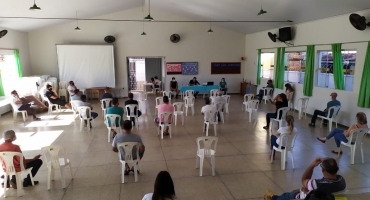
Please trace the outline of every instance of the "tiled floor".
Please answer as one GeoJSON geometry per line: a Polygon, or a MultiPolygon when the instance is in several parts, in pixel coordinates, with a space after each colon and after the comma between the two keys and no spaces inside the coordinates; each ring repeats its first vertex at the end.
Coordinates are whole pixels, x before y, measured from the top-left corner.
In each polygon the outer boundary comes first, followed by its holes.
{"type": "MultiPolygon", "coordinates": [[[[75,199],[86,199],[90,200],[105,199],[111,199],[140,200],[145,194],[153,191],[154,181],[158,172],[162,170],[168,170],[173,177],[177,196],[184,200],[258,199],[263,199],[265,188],[270,188],[277,194],[299,188],[302,174],[315,157],[336,157],[329,151],[335,147],[333,139],[324,145],[316,140],[316,136],[325,136],[328,132],[328,128],[308,128],[309,119],[299,120],[295,112],[296,121],[295,125],[299,131],[295,148],[295,169],[292,169],[290,154],[285,172],[280,169],[280,153],[271,165],[269,159],[269,137],[270,133],[262,128],[265,124],[265,113],[273,111],[273,105],[261,104],[258,114],[258,121],[249,123],[241,109],[242,95],[231,95],[230,114],[225,116],[225,123],[218,124],[218,135],[219,139],[216,156],[216,176],[211,176],[210,160],[205,160],[203,177],[199,177],[199,169],[195,169],[196,147],[196,138],[205,135],[202,131],[203,116],[199,112],[204,103],[202,99],[196,99],[195,115],[185,117],[185,125],[172,126],[173,138],[166,137],[162,140],[157,136],[157,132],[153,122],[154,117],[154,95],[148,95],[148,101],[141,117],[139,130],[133,129],[134,133],[141,136],[146,147],[146,151],[142,163],[142,171],[136,184],[132,173],[124,178],[127,183],[121,184],[120,175],[120,164],[116,153],[112,152],[111,144],[107,142],[107,130],[103,122],[100,108],[97,101],[93,101],[95,109],[100,115],[95,122],[95,127],[90,131],[79,131],[80,119],[73,120],[72,113],[68,109],[59,114],[41,114],[42,121],[36,122],[28,120],[25,124],[21,122],[13,123],[11,113],[4,115],[0,118],[0,132],[9,129],[14,129],[18,137],[16,143],[20,145],[26,157],[32,157],[40,153],[41,147],[53,144],[65,145],[68,149],[68,157],[71,161],[73,168],[73,181],[67,172],[67,189],[62,189],[59,175],[56,172],[56,179],[52,184],[50,192],[46,188],[47,172],[45,164],[34,179],[41,182],[38,186],[24,189],[25,193],[22,199],[75,199]]],[[[364,144],[365,164],[362,164],[358,150],[354,165],[350,165],[348,148],[344,148],[344,153],[338,160],[340,167],[339,173],[344,176],[347,182],[347,189],[354,192],[358,191],[362,193],[369,192],[370,184],[370,138],[366,138],[364,144]]],[[[8,189],[8,199],[12,199],[16,194],[14,189],[8,189]]],[[[318,167],[314,172],[315,179],[321,177],[321,172],[318,167]]],[[[367,199],[366,195],[355,195],[352,199],[367,199]]],[[[124,98],[119,102],[124,105],[124,98]]],[[[1,199],[4,191],[0,190],[1,199]]],[[[209,135],[213,135],[212,127],[209,135]]]]}

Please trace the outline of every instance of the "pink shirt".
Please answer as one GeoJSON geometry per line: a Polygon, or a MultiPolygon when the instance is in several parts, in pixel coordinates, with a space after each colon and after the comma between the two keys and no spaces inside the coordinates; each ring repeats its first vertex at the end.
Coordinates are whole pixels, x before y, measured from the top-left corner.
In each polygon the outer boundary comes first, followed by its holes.
{"type": "MultiPolygon", "coordinates": [[[[157,109],[158,109],[158,116],[159,122],[164,122],[164,117],[162,114],[160,117],[159,113],[163,112],[167,112],[172,113],[174,112],[174,108],[172,104],[164,104],[166,103],[159,105],[157,109]]],[[[172,119],[172,115],[170,115],[168,119],[168,122],[171,123],[172,119]]]]}

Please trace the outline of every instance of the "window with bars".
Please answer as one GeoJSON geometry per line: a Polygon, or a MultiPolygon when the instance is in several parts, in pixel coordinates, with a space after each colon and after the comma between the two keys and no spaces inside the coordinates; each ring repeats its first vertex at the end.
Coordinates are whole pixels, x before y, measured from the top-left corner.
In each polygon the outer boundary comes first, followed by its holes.
{"type": "Polygon", "coordinates": [[[302,84],[304,80],[304,76],[306,63],[306,52],[286,52],[284,58],[285,67],[284,80],[286,82],[298,83],[302,84]]]}

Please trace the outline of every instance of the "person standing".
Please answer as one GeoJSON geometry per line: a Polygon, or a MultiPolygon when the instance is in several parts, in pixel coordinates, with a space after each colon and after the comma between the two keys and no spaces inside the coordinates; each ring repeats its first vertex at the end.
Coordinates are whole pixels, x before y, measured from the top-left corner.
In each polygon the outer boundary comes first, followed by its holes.
{"type": "Polygon", "coordinates": [[[219,82],[220,90],[221,91],[223,91],[223,95],[226,95],[228,90],[227,85],[227,81],[226,83],[225,78],[222,78],[220,84],[219,82]]]}
{"type": "Polygon", "coordinates": [[[179,91],[178,87],[178,83],[175,79],[175,77],[172,77],[172,81],[170,83],[170,91],[172,92],[176,92],[176,94],[175,98],[178,99],[178,95],[180,91],[179,91]]]}
{"type": "Polygon", "coordinates": [[[23,103],[16,90],[14,90],[11,92],[12,98],[13,96],[12,102],[16,107],[19,111],[24,111],[24,110],[32,112],[33,118],[33,120],[37,121],[42,120],[36,116],[36,109],[33,109],[31,104],[23,104],[23,103]]]}
{"type": "MultiPolygon", "coordinates": [[[[200,85],[199,81],[198,83],[196,76],[195,78],[194,76],[192,80],[190,80],[189,85],[192,86],[196,85],[200,85]]],[[[197,96],[199,93],[199,91],[195,91],[194,97],[197,98],[197,96]]]]}
{"type": "MultiPolygon", "coordinates": [[[[315,127],[315,123],[317,118],[317,116],[326,116],[333,117],[331,116],[335,113],[329,113],[329,115],[328,116],[328,111],[330,107],[336,106],[340,106],[342,104],[336,99],[337,97],[337,93],[334,92],[330,94],[331,98],[331,101],[328,102],[327,105],[326,109],[323,111],[319,110],[315,110],[313,115],[311,119],[311,123],[309,123],[309,126],[314,127],[315,127]]],[[[324,125],[327,125],[327,121],[325,119],[324,121],[324,125]]]]}

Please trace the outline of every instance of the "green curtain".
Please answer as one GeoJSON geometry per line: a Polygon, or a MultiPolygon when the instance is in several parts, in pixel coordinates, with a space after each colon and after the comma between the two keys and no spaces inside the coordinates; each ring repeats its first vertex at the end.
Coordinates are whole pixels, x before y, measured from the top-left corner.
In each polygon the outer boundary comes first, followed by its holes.
{"type": "Polygon", "coordinates": [[[257,64],[257,80],[256,78],[257,82],[257,85],[260,85],[261,77],[261,49],[258,49],[258,53],[257,64]]]}
{"type": "Polygon", "coordinates": [[[370,108],[370,42],[368,42],[367,50],[365,60],[360,87],[358,99],[358,107],[369,108],[370,108]]]}
{"type": "Polygon", "coordinates": [[[0,96],[5,96],[3,88],[2,78],[1,75],[1,71],[0,74],[0,96]]]}
{"type": "Polygon", "coordinates": [[[343,65],[341,49],[341,44],[332,44],[332,48],[333,64],[333,72],[335,89],[345,90],[344,84],[344,80],[343,65]]]}
{"type": "Polygon", "coordinates": [[[16,62],[18,71],[18,75],[20,79],[21,78],[23,77],[21,64],[20,61],[19,50],[14,50],[14,55],[16,62]]]}
{"type": "Polygon", "coordinates": [[[285,58],[284,60],[285,54],[285,47],[281,47],[277,49],[277,58],[275,68],[275,78],[274,83],[275,87],[280,89],[284,89],[284,80],[285,62],[284,64],[285,58]]]}
{"type": "Polygon", "coordinates": [[[313,88],[314,75],[315,57],[315,46],[313,45],[309,45],[307,46],[306,55],[306,63],[304,79],[303,88],[303,94],[306,96],[312,96],[313,88]]]}

